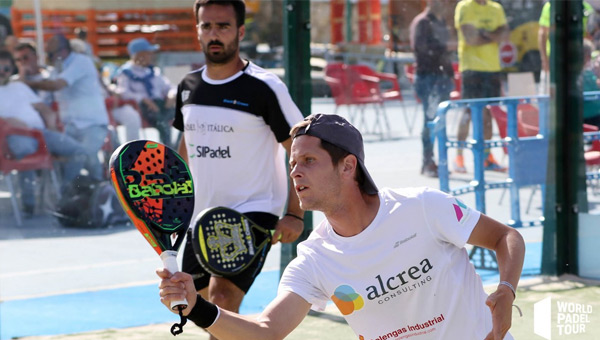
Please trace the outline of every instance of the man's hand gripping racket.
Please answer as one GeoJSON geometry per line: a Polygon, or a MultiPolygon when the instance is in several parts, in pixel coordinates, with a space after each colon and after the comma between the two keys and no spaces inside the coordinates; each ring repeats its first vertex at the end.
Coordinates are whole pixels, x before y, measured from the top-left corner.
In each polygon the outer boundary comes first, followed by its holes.
{"type": "MultiPolygon", "coordinates": [[[[137,140],[123,144],[112,155],[110,161],[110,171],[111,181],[116,191],[121,205],[135,226],[160,256],[166,269],[172,274],[179,271],[176,259],[178,250],[183,241],[193,214],[194,204],[194,187],[190,171],[185,161],[173,150],[160,143],[143,140],[137,140]]],[[[172,325],[171,334],[176,335],[181,333],[186,320],[181,311],[187,307],[187,300],[171,302],[171,309],[178,309],[181,319],[181,323],[172,325]]]]}
{"type": "Polygon", "coordinates": [[[265,261],[268,245],[271,241],[271,232],[258,225],[243,214],[225,207],[217,207],[204,210],[196,217],[193,228],[190,235],[196,256],[201,265],[212,274],[226,277],[236,275],[244,270],[255,261],[265,261]]]}

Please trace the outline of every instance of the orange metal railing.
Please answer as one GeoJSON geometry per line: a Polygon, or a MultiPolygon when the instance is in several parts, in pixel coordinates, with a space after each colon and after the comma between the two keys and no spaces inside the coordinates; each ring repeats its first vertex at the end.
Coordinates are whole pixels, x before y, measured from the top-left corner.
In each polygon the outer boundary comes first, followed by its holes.
{"type": "MultiPolygon", "coordinates": [[[[162,51],[186,51],[199,50],[196,33],[194,16],[190,8],[172,9],[159,8],[161,9],[101,10],[92,9],[82,10],[42,10],[42,20],[44,40],[57,33],[63,33],[68,39],[75,38],[75,28],[86,28],[88,33],[87,40],[91,45],[95,54],[100,57],[128,57],[126,45],[130,40],[141,37],[148,39],[151,43],[160,44],[162,51]]],[[[36,35],[35,19],[33,9],[20,9],[13,7],[11,15],[14,33],[17,37],[35,39],[36,35]]]]}

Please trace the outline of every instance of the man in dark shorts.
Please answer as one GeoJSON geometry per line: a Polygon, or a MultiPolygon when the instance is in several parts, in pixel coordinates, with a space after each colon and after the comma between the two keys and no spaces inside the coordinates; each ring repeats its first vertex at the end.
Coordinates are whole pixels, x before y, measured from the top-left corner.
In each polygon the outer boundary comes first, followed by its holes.
{"type": "MultiPolygon", "coordinates": [[[[184,133],[178,151],[187,160],[193,175],[196,195],[194,216],[208,208],[223,206],[239,211],[263,227],[274,231],[273,240],[287,243],[295,241],[303,230],[303,213],[294,190],[288,190],[287,171],[285,160],[285,151],[289,154],[292,142],[289,133],[290,127],[304,118],[292,100],[286,87],[276,75],[270,73],[239,56],[239,43],[244,37],[245,4],[240,0],[196,0],[194,8],[197,22],[198,38],[206,59],[205,66],[186,75],[178,87],[174,127],[184,133]]],[[[221,308],[237,312],[243,298],[262,268],[265,259],[257,259],[252,266],[236,276],[226,278],[209,275],[198,263],[189,241],[185,247],[182,271],[192,275],[196,289],[201,295],[221,308]]]]}
{"type": "MultiPolygon", "coordinates": [[[[484,0],[462,0],[457,4],[455,12],[455,26],[458,32],[458,46],[459,68],[462,79],[461,95],[463,99],[501,97],[501,69],[499,55],[499,43],[508,39],[509,30],[503,8],[498,2],[484,0]]],[[[471,113],[469,109],[465,110],[459,123],[457,140],[465,141],[469,132],[469,126],[471,119],[471,113]]],[[[503,172],[507,170],[498,164],[491,153],[489,148],[485,148],[484,153],[484,169],[503,172]]],[[[484,108],[483,113],[483,121],[484,139],[489,140],[492,136],[492,121],[491,114],[488,109],[484,108]]],[[[458,173],[466,173],[462,148],[458,148],[453,170],[458,173]]]]}

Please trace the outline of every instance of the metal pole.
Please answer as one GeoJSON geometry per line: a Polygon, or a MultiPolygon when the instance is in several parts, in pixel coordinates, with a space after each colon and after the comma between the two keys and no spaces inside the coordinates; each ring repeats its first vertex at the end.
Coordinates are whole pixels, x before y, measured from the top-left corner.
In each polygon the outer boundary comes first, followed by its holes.
{"type": "Polygon", "coordinates": [[[551,7],[551,22],[555,28],[550,30],[552,51],[550,55],[551,81],[550,93],[556,94],[551,97],[552,103],[550,110],[550,138],[547,191],[544,215],[546,219],[543,237],[542,274],[559,275],[566,273],[578,274],[577,247],[578,225],[578,215],[580,208],[587,209],[587,198],[585,194],[585,171],[582,167],[583,160],[582,123],[583,96],[581,84],[577,81],[582,71],[583,5],[581,0],[563,1],[553,0],[551,7]]]}
{"type": "MultiPolygon", "coordinates": [[[[303,0],[285,0],[283,13],[284,23],[284,56],[285,80],[292,98],[305,117],[311,114],[311,110],[312,88],[310,70],[310,2],[303,0]]],[[[289,262],[297,255],[296,248],[297,244],[306,239],[312,230],[313,220],[311,212],[306,212],[304,219],[304,231],[295,243],[288,244],[282,244],[280,262],[281,274],[289,262]]]]}
{"type": "Polygon", "coordinates": [[[353,5],[351,0],[346,0],[345,11],[345,42],[349,43],[352,42],[352,13],[353,5]]]}
{"type": "Polygon", "coordinates": [[[39,65],[43,65],[46,63],[46,59],[44,43],[44,39],[42,19],[41,8],[40,0],[33,0],[35,20],[36,30],[36,38],[38,61],[39,65]]]}

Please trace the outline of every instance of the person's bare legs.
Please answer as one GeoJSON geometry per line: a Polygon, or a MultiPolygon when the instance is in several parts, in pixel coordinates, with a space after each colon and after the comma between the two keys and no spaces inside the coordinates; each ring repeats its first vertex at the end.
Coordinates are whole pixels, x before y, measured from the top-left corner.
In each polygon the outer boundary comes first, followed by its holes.
{"type": "MultiPolygon", "coordinates": [[[[466,141],[467,137],[468,137],[471,119],[471,112],[469,108],[466,108],[463,112],[460,120],[457,133],[457,137],[458,141],[466,141]]],[[[483,126],[484,140],[491,140],[493,133],[492,117],[490,109],[488,107],[484,107],[482,112],[483,116],[483,126]]],[[[463,173],[467,171],[464,165],[463,154],[463,148],[457,148],[457,158],[454,165],[456,172],[463,173]]],[[[484,150],[484,159],[487,160],[490,153],[489,149],[484,150]]]]}
{"type": "MultiPolygon", "coordinates": [[[[500,165],[499,165],[493,156],[489,147],[484,150],[484,169],[488,170],[500,172],[504,172],[508,169],[500,165]]],[[[491,112],[486,106],[483,111],[483,116],[484,140],[491,140],[493,133],[493,126],[491,112]]]]}
{"type": "MultiPolygon", "coordinates": [[[[457,136],[458,141],[466,141],[467,137],[468,137],[471,119],[471,113],[470,108],[465,108],[462,113],[462,115],[459,121],[457,136]]],[[[466,169],[464,164],[463,151],[463,147],[459,147],[457,150],[457,156],[454,162],[454,171],[458,173],[466,173],[466,169]]]]}
{"type": "Polygon", "coordinates": [[[491,140],[492,136],[493,129],[492,122],[492,117],[490,109],[486,106],[483,110],[483,121],[484,127],[483,125],[484,140],[491,140]]]}

